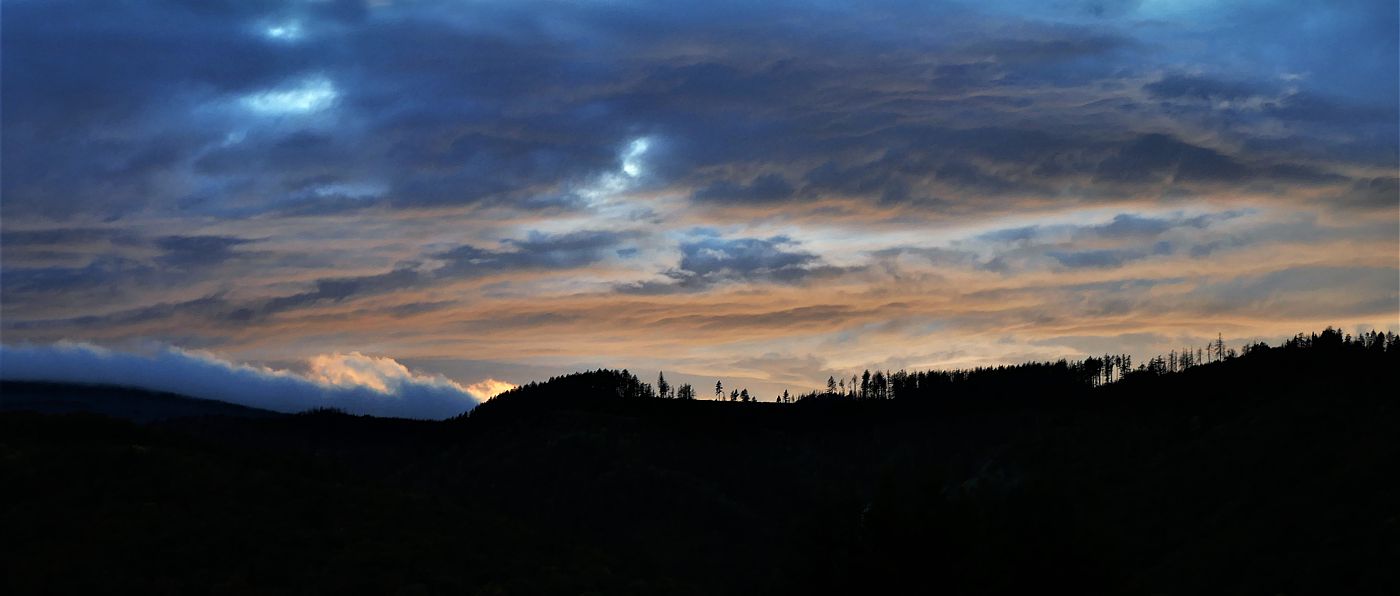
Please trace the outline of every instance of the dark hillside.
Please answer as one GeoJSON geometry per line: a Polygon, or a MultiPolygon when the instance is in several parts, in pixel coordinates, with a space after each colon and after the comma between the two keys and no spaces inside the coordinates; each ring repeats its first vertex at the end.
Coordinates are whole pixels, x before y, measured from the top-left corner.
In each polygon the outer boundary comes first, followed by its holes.
{"type": "Polygon", "coordinates": [[[90,416],[0,415],[7,593],[32,593],[94,581],[150,591],[306,592],[696,594],[817,593],[1026,593],[1069,588],[1080,593],[1400,593],[1400,439],[1395,349],[1338,341],[1325,334],[1172,373],[1145,369],[1108,384],[1081,383],[1079,364],[921,378],[938,382],[880,400],[815,395],[791,404],[646,398],[645,383],[613,370],[581,373],[512,391],[453,421],[430,423],[319,413],[271,418],[200,417],[140,426],[90,416]],[[1066,382],[1037,383],[1044,370],[1066,382]]]}
{"type": "Polygon", "coordinates": [[[275,417],[283,414],[260,409],[217,401],[128,387],[28,381],[0,381],[0,410],[51,413],[87,412],[140,422],[146,422],[200,416],[275,417]]]}

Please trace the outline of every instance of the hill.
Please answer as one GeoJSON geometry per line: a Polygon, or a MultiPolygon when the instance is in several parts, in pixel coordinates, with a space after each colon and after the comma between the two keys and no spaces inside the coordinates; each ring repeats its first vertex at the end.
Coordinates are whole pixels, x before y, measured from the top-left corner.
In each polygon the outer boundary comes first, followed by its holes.
{"type": "Polygon", "coordinates": [[[270,417],[284,415],[276,412],[219,401],[130,387],[30,381],[0,381],[0,411],[26,411],[55,414],[61,413],[86,412],[139,422],[151,422],[178,418],[204,416],[270,417]]]}
{"type": "Polygon", "coordinates": [[[711,402],[643,397],[642,382],[617,370],[580,373],[506,393],[458,420],[422,422],[318,413],[267,418],[209,417],[170,419],[145,425],[86,415],[0,414],[0,483],[7,487],[3,517],[5,593],[135,590],[198,593],[772,594],[779,593],[889,593],[1016,594],[1064,589],[1082,593],[1400,593],[1400,476],[1400,412],[1394,396],[1397,350],[1335,339],[1328,333],[1175,372],[1141,371],[1111,383],[1044,383],[1041,374],[1078,374],[1073,366],[1026,367],[970,375],[895,399],[854,399],[816,395],[792,404],[711,402]]]}

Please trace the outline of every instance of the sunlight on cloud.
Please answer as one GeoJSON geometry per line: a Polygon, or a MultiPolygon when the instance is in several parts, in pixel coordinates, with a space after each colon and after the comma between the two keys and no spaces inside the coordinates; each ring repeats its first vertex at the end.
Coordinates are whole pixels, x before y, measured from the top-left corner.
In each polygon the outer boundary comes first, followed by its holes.
{"type": "Polygon", "coordinates": [[[315,196],[323,198],[328,197],[341,197],[355,199],[363,199],[381,196],[387,192],[388,188],[384,184],[363,182],[347,182],[345,183],[333,183],[315,186],[311,191],[315,196]]]}
{"type": "MultiPolygon", "coordinates": [[[[479,380],[549,373],[611,365],[726,374],[753,354],[828,355],[833,368],[1007,363],[1071,355],[1055,338],[1160,336],[1169,348],[1222,332],[1277,340],[1305,328],[1397,319],[1395,33],[1394,3],[1313,4],[1295,14],[1260,1],[1146,0],[966,3],[939,19],[923,5],[831,5],[821,27],[801,26],[781,6],[734,4],[742,30],[720,27],[708,7],[578,3],[540,20],[534,3],[418,3],[375,14],[362,1],[298,0],[236,11],[190,11],[173,2],[89,3],[103,10],[75,10],[66,2],[19,2],[5,14],[23,34],[6,40],[6,127],[16,151],[5,152],[1,334],[7,342],[79,339],[115,345],[141,338],[207,347],[251,361],[292,363],[299,390],[374,396],[423,371],[351,352],[490,362],[453,379],[486,397],[500,390],[479,380]],[[309,387],[307,359],[316,356],[319,385],[309,387]]],[[[195,360],[172,354],[168,363],[200,371],[195,360]]]]}
{"type": "Polygon", "coordinates": [[[475,406],[482,398],[443,376],[416,374],[391,358],[367,356],[356,352],[313,357],[305,374],[230,361],[212,353],[162,345],[139,353],[120,352],[85,343],[59,342],[48,345],[0,346],[0,379],[74,382],[136,387],[284,412],[296,412],[316,408],[336,408],[355,414],[435,419],[455,416],[475,406]]]}
{"type": "Polygon", "coordinates": [[[304,34],[300,22],[293,20],[269,24],[264,27],[262,32],[265,37],[272,40],[284,42],[289,42],[296,41],[302,38],[304,34]]]}
{"type": "Polygon", "coordinates": [[[646,137],[640,137],[629,142],[619,155],[621,162],[620,171],[611,171],[603,173],[592,183],[577,190],[578,194],[596,205],[605,202],[612,197],[632,189],[645,172],[644,156],[651,146],[651,140],[646,137]]]}
{"type": "Polygon", "coordinates": [[[319,76],[302,79],[298,84],[252,94],[242,98],[242,105],[255,112],[270,114],[291,114],[316,112],[332,107],[339,97],[339,93],[335,86],[329,79],[319,76]]]}
{"type": "Polygon", "coordinates": [[[247,137],[247,130],[235,130],[227,133],[226,134],[223,141],[220,145],[222,147],[230,147],[241,143],[245,141],[247,137]]]}
{"type": "Polygon", "coordinates": [[[517,385],[507,382],[489,378],[482,381],[467,386],[466,390],[481,399],[488,399],[517,387],[517,385]]]}
{"type": "Polygon", "coordinates": [[[308,378],[318,383],[340,387],[367,387],[383,393],[392,393],[401,385],[412,382],[446,386],[461,391],[468,390],[442,376],[430,377],[416,374],[392,358],[365,355],[358,352],[351,352],[346,354],[336,353],[315,356],[308,361],[309,369],[308,378]]]}
{"type": "Polygon", "coordinates": [[[641,174],[643,165],[641,158],[649,148],[650,142],[647,138],[638,138],[630,143],[623,154],[622,169],[623,173],[630,177],[635,178],[641,174]]]}

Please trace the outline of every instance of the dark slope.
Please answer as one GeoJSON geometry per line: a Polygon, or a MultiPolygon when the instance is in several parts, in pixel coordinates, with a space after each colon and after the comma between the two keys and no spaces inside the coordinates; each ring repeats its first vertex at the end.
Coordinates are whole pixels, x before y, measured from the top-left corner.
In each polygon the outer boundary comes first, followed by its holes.
{"type": "Polygon", "coordinates": [[[1137,375],[1100,389],[949,391],[932,401],[811,401],[790,405],[620,398],[616,373],[588,373],[517,391],[487,404],[461,420],[432,423],[319,414],[260,419],[205,417],[143,427],[91,417],[0,415],[0,485],[5,486],[4,533],[6,593],[29,593],[83,579],[157,591],[174,584],[184,594],[220,584],[237,592],[489,593],[710,594],[777,593],[1036,593],[1067,587],[1079,593],[1400,593],[1400,475],[1400,414],[1394,393],[1396,354],[1312,348],[1268,351],[1167,376],[1137,375]]]}
{"type": "Polygon", "coordinates": [[[85,414],[48,415],[9,412],[0,416],[0,486],[4,487],[4,504],[0,511],[0,594],[354,594],[472,593],[494,585],[511,585],[520,593],[567,593],[589,581],[590,553],[563,551],[546,536],[477,510],[470,501],[398,489],[356,474],[328,459],[226,447],[178,433],[85,414]],[[559,566],[556,571],[540,571],[540,563],[559,566]]]}
{"type": "Polygon", "coordinates": [[[139,422],[149,422],[188,417],[209,416],[268,417],[283,415],[271,411],[218,401],[128,387],[32,381],[0,381],[0,411],[26,411],[42,413],[59,413],[86,412],[139,422]]]}

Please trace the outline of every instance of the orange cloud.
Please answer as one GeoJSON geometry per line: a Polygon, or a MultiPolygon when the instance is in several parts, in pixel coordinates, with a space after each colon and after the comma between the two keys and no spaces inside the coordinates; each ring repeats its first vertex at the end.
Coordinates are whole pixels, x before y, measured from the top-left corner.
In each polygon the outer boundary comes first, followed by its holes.
{"type": "Polygon", "coordinates": [[[490,378],[477,382],[466,387],[467,391],[481,399],[488,399],[506,391],[516,388],[515,384],[490,378]]]}

